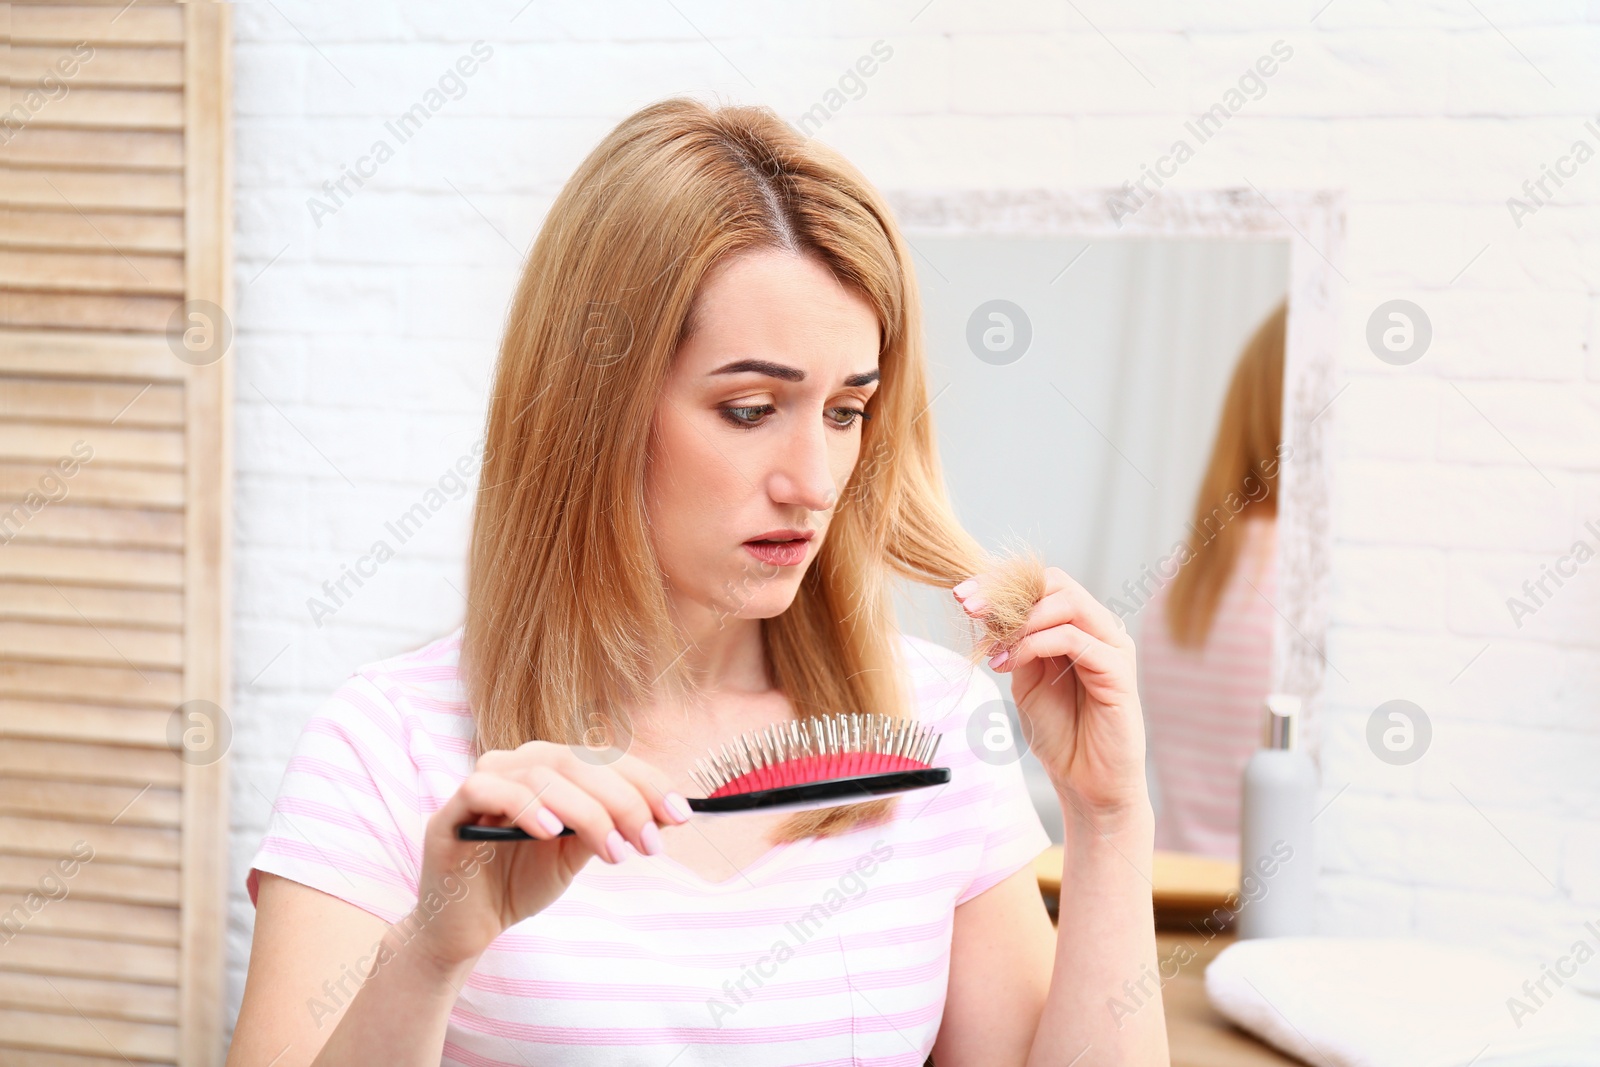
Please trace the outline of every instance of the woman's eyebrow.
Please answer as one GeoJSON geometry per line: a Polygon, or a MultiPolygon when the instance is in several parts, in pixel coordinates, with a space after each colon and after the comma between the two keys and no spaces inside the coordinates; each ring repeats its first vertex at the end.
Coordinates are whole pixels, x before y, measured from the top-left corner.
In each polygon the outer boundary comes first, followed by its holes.
{"type": "MultiPolygon", "coordinates": [[[[744,359],[725,364],[710,373],[714,375],[754,372],[792,382],[804,381],[807,373],[801,369],[760,359],[744,359]]],[[[843,383],[847,386],[864,386],[880,379],[880,370],[876,369],[847,377],[843,383]]]]}

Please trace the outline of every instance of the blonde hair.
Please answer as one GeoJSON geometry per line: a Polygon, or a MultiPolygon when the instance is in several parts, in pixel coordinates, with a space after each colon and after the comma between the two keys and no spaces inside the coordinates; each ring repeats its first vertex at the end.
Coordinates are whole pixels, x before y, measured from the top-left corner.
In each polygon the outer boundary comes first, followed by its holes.
{"type": "MultiPolygon", "coordinates": [[[[708,106],[682,97],[653,104],[622,121],[584,160],[552,204],[516,289],[496,367],[471,541],[462,664],[480,752],[539,739],[577,745],[591,728],[629,733],[629,709],[656,698],[690,700],[702,691],[683,663],[683,640],[670,620],[662,576],[647,528],[643,488],[652,419],[676,350],[689,332],[696,293],[710,269],[728,257],[767,247],[815,257],[875,308],[881,327],[880,386],[868,404],[859,461],[837,504],[823,545],[787,611],[762,624],[769,675],[801,716],[862,710],[907,715],[888,585],[891,571],[923,584],[950,586],[1001,563],[1005,579],[984,592],[1004,617],[977,639],[974,655],[1011,641],[1043,587],[1042,567],[1030,555],[1005,562],[989,555],[955,520],[943,484],[930,414],[921,314],[909,251],[881,197],[848,161],[792,129],[768,108],[708,106]]],[[[781,841],[840,832],[889,817],[893,800],[795,814],[778,830],[781,841]]]]}
{"type": "Polygon", "coordinates": [[[1226,582],[1238,560],[1243,530],[1232,518],[1249,513],[1275,515],[1277,508],[1276,478],[1279,456],[1287,302],[1281,302],[1257,327],[1242,351],[1232,375],[1208,465],[1197,496],[1184,564],[1171,586],[1166,605],[1166,620],[1175,643],[1197,648],[1206,640],[1226,582]]]}

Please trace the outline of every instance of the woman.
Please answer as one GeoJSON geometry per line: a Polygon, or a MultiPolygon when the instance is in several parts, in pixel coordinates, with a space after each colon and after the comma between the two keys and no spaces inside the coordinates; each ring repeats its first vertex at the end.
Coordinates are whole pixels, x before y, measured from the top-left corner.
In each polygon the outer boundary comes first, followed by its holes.
{"type": "Polygon", "coordinates": [[[897,634],[885,584],[892,571],[951,587],[975,620],[987,611],[981,549],[955,524],[942,488],[929,414],[920,315],[908,250],[881,198],[852,166],[761,110],[669,100],[629,117],[586,159],[551,208],[514,298],[493,390],[470,558],[467,622],[452,636],[357,672],[302,732],[250,878],[258,918],[231,1063],[813,1064],[818,1062],[1021,1064],[1166,1062],[1148,884],[1152,842],[1132,644],[1113,615],[1053,567],[1016,643],[996,656],[1069,818],[1059,935],[1044,911],[1031,862],[1049,843],[1015,765],[966,744],[968,724],[995,708],[999,689],[954,652],[897,634]],[[953,770],[947,787],[827,811],[683,819],[692,760],[747,730],[812,714],[862,709],[916,717],[946,734],[937,761],[953,770]],[[514,822],[538,840],[494,846],[455,840],[464,822],[514,822]],[[1145,985],[1130,1007],[1125,981],[1145,985]]]}
{"type": "Polygon", "coordinates": [[[1151,597],[1141,635],[1141,676],[1158,796],[1157,847],[1233,860],[1239,859],[1241,783],[1244,766],[1261,742],[1265,699],[1270,691],[1276,592],[1276,490],[1280,448],[1286,304],[1281,302],[1258,326],[1236,363],[1178,574],[1151,597]]]}

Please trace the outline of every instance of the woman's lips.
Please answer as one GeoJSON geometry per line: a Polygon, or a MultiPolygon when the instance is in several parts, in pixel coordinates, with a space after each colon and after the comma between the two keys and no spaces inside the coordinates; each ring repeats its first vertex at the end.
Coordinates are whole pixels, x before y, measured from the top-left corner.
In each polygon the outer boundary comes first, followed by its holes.
{"type": "Polygon", "coordinates": [[[810,544],[810,540],[792,540],[779,542],[753,541],[744,542],[744,547],[754,556],[761,561],[779,566],[796,566],[804,561],[810,544]]]}

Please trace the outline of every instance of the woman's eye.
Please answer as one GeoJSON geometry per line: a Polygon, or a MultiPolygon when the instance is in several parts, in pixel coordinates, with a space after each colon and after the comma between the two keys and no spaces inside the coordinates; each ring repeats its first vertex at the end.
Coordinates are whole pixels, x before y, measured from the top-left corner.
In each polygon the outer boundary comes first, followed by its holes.
{"type": "Polygon", "coordinates": [[[860,419],[869,419],[873,417],[862,409],[845,407],[830,408],[830,414],[836,417],[832,420],[834,425],[842,429],[850,428],[860,419]],[[843,416],[842,422],[838,417],[843,416]]]}
{"type": "MultiPolygon", "coordinates": [[[[723,415],[731,424],[747,428],[759,425],[767,416],[776,410],[775,404],[731,406],[719,409],[723,415]]],[[[859,419],[871,419],[871,415],[862,409],[846,407],[836,407],[827,410],[828,422],[837,429],[844,430],[851,428],[859,419]]]]}
{"type": "Polygon", "coordinates": [[[742,426],[751,426],[758,425],[762,416],[775,410],[774,405],[764,405],[725,407],[720,409],[725,417],[732,423],[742,426]]]}

